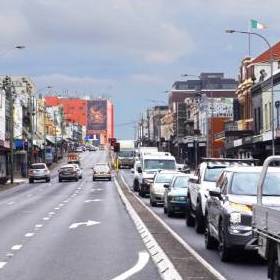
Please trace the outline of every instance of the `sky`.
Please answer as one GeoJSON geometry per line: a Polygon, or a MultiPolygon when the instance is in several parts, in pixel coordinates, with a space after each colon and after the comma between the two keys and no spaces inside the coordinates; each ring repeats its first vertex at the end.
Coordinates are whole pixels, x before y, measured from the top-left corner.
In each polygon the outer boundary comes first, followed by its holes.
{"type": "MultiPolygon", "coordinates": [[[[167,92],[176,80],[183,80],[181,75],[186,73],[196,75],[202,72],[224,72],[227,78],[237,78],[241,59],[248,54],[248,41],[246,36],[239,34],[226,34],[224,29],[248,30],[249,19],[255,19],[266,25],[267,29],[259,32],[273,44],[280,40],[279,18],[280,0],[108,0],[0,0],[0,74],[5,75],[27,75],[36,83],[38,91],[42,88],[42,93],[57,94],[76,97],[87,96],[93,97],[105,96],[112,99],[115,107],[116,136],[122,140],[134,137],[135,126],[141,115],[146,109],[155,105],[167,103],[167,92]],[[17,45],[27,46],[24,50],[13,49],[17,45]],[[46,92],[47,85],[53,88],[46,92]]],[[[257,38],[252,38],[252,55],[256,56],[267,49],[264,42],[257,38]]]]}

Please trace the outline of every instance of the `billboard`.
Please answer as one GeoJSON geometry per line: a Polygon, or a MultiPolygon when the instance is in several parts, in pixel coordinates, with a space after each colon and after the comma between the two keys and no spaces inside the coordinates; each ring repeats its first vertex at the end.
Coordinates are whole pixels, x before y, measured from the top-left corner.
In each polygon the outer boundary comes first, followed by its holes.
{"type": "Polygon", "coordinates": [[[90,131],[91,132],[105,130],[107,129],[107,100],[91,100],[89,101],[88,102],[88,111],[87,129],[88,135],[90,131]]]}

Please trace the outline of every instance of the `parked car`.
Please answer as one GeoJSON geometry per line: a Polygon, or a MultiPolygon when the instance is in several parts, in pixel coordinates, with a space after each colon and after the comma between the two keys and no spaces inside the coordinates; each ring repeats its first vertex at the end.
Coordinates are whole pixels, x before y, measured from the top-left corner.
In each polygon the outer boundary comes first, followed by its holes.
{"type": "Polygon", "coordinates": [[[79,173],[76,167],[72,164],[68,164],[63,166],[58,170],[59,174],[59,182],[62,182],[64,180],[71,180],[78,181],[79,179],[79,173]]]}
{"type": "Polygon", "coordinates": [[[165,189],[164,185],[169,185],[173,177],[177,174],[179,174],[179,172],[175,171],[163,170],[159,170],[155,175],[154,181],[153,182],[150,187],[150,205],[153,206],[157,206],[157,204],[163,204],[163,201],[165,189]]]}
{"type": "Polygon", "coordinates": [[[97,163],[93,168],[93,181],[97,180],[98,179],[108,179],[110,182],[112,177],[111,173],[111,170],[108,164],[106,163],[97,163]]]}
{"type": "Polygon", "coordinates": [[[170,183],[165,185],[164,200],[163,198],[164,204],[164,213],[168,215],[169,217],[173,215],[175,213],[181,213],[185,214],[187,201],[188,187],[190,175],[184,174],[179,174],[175,175],[170,183]]]}
{"type": "Polygon", "coordinates": [[[134,166],[131,170],[131,174],[132,173],[134,174],[133,183],[133,191],[139,191],[139,177],[138,168],[141,168],[141,163],[138,159],[136,162],[135,160],[134,166]]]}
{"type": "Polygon", "coordinates": [[[89,151],[97,151],[97,147],[96,147],[92,145],[89,146],[89,151]]]}
{"type": "Polygon", "coordinates": [[[50,182],[50,172],[46,164],[44,163],[35,163],[30,166],[28,174],[29,179],[29,183],[33,183],[36,180],[45,180],[46,182],[50,182]]]}
{"type": "MultiPolygon", "coordinates": [[[[210,196],[207,201],[206,208],[206,220],[205,243],[207,250],[218,246],[220,257],[222,261],[230,261],[234,252],[242,250],[257,250],[257,240],[252,231],[252,207],[257,201],[257,185],[262,167],[230,167],[224,169],[217,182],[216,189],[209,192],[210,196]]],[[[272,205],[280,205],[280,190],[274,187],[280,183],[279,168],[271,167],[266,175],[270,178],[265,185],[265,204],[272,205]]]]}
{"type": "Polygon", "coordinates": [[[187,204],[186,215],[186,222],[187,226],[195,226],[195,231],[202,234],[205,230],[205,209],[206,201],[209,196],[209,191],[215,189],[216,185],[216,181],[219,176],[226,167],[231,166],[254,166],[257,160],[251,159],[242,159],[220,158],[204,158],[203,161],[197,169],[194,175],[190,178],[188,197],[189,203],[187,204]]]}

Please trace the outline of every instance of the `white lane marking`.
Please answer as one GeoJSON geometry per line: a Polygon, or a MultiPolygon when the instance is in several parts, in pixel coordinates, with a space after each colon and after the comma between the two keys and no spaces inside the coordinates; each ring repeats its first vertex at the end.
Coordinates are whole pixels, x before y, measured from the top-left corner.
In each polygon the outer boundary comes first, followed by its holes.
{"type": "Polygon", "coordinates": [[[28,237],[33,237],[34,235],[34,233],[27,233],[23,236],[28,237]]]}
{"type": "Polygon", "coordinates": [[[60,206],[58,207],[63,207],[65,205],[62,203],[58,205],[60,206]]]}
{"type": "Polygon", "coordinates": [[[149,260],[149,256],[148,252],[144,251],[138,253],[138,260],[136,264],[131,268],[125,272],[118,276],[112,279],[113,280],[123,280],[128,279],[133,275],[137,273],[143,269],[147,264],[149,260]]]}
{"type": "Polygon", "coordinates": [[[55,212],[50,212],[47,214],[51,215],[55,215],[55,212]]]}
{"type": "Polygon", "coordinates": [[[75,229],[79,227],[80,226],[84,225],[88,227],[88,226],[92,226],[95,225],[100,224],[100,222],[89,220],[86,222],[84,222],[74,223],[69,226],[69,229],[75,229]]]}
{"type": "Polygon", "coordinates": [[[15,204],[15,202],[13,201],[9,202],[6,204],[9,205],[9,206],[15,204]]]}
{"type": "Polygon", "coordinates": [[[57,207],[53,209],[57,210],[61,210],[60,209],[59,207],[57,207]]]}
{"type": "Polygon", "coordinates": [[[93,199],[91,200],[90,198],[89,200],[85,200],[84,203],[97,202],[99,202],[103,200],[101,199],[93,199]]]}
{"type": "Polygon", "coordinates": [[[67,203],[69,202],[69,200],[65,200],[62,202],[67,203]]]}
{"type": "Polygon", "coordinates": [[[13,246],[12,245],[11,250],[20,250],[21,249],[23,245],[22,244],[18,244],[13,246]]]}
{"type": "Polygon", "coordinates": [[[42,217],[42,220],[47,221],[51,218],[48,217],[44,217],[43,219],[42,217]]]}
{"type": "Polygon", "coordinates": [[[0,269],[2,269],[7,263],[8,262],[0,262],[0,269]]]}
{"type": "Polygon", "coordinates": [[[41,224],[37,224],[36,223],[35,228],[42,228],[44,226],[41,224]]]}

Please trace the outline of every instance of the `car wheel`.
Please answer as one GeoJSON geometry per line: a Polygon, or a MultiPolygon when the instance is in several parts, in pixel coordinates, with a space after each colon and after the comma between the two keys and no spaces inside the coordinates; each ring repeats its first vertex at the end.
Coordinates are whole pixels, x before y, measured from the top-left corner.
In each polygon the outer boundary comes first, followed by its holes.
{"type": "Polygon", "coordinates": [[[77,183],[79,181],[79,177],[76,177],[75,180],[77,183]]]}
{"type": "Polygon", "coordinates": [[[134,181],[133,186],[133,191],[137,192],[138,190],[139,192],[139,183],[136,181],[134,181]]]}
{"type": "Polygon", "coordinates": [[[174,215],[173,211],[169,208],[171,207],[167,207],[167,215],[168,217],[172,217],[174,215]]]}
{"type": "Polygon", "coordinates": [[[205,236],[205,245],[206,249],[210,249],[208,250],[215,249],[217,246],[217,242],[211,235],[210,231],[210,227],[209,222],[207,217],[206,219],[205,236]]]}
{"type": "Polygon", "coordinates": [[[191,207],[190,203],[191,203],[189,198],[187,198],[186,211],[185,220],[186,218],[186,225],[189,227],[193,227],[195,223],[195,221],[191,214],[191,207]]]}
{"type": "Polygon", "coordinates": [[[167,209],[164,205],[163,209],[164,207],[164,214],[167,214],[167,209]]]}
{"type": "Polygon", "coordinates": [[[29,183],[31,184],[35,181],[33,179],[29,179],[29,183]]]}
{"type": "Polygon", "coordinates": [[[219,225],[219,247],[218,245],[219,253],[221,261],[226,262],[230,261],[232,256],[231,248],[227,247],[226,244],[225,234],[222,220],[219,225]]]}
{"type": "Polygon", "coordinates": [[[195,229],[197,233],[204,233],[205,229],[204,217],[203,216],[202,209],[200,203],[198,203],[196,209],[196,214],[195,225],[195,229]]]}
{"type": "Polygon", "coordinates": [[[79,179],[82,179],[82,176],[80,176],[79,179]]]}
{"type": "Polygon", "coordinates": [[[157,205],[156,202],[155,203],[151,197],[150,198],[150,204],[153,208],[154,207],[157,205]]]}
{"type": "Polygon", "coordinates": [[[108,181],[112,181],[112,180],[111,176],[108,180],[108,181]]]}
{"type": "Polygon", "coordinates": [[[96,180],[94,176],[92,180],[95,181],[96,180]]]}
{"type": "Polygon", "coordinates": [[[280,270],[278,262],[277,253],[276,251],[273,255],[274,255],[271,265],[271,279],[274,280],[279,280],[280,278],[280,270]]]}
{"type": "Polygon", "coordinates": [[[62,182],[62,180],[63,179],[59,178],[59,182],[62,182]]]}

